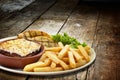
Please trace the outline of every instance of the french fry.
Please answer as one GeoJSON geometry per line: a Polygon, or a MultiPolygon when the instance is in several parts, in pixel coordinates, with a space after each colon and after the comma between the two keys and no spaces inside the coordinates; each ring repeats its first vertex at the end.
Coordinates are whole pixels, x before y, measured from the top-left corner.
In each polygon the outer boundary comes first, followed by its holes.
{"type": "Polygon", "coordinates": [[[42,53],[42,55],[38,61],[44,61],[47,57],[45,52],[43,55],[42,53]]]}
{"type": "Polygon", "coordinates": [[[64,70],[68,70],[69,68],[69,67],[66,63],[61,60],[60,59],[60,64],[63,68],[64,70]]]}
{"type": "Polygon", "coordinates": [[[58,52],[63,48],[59,47],[51,47],[47,48],[46,46],[45,50],[47,51],[51,51],[58,52]]]}
{"type": "Polygon", "coordinates": [[[59,47],[51,47],[47,48],[46,46],[45,51],[44,53],[38,61],[38,62],[26,65],[23,70],[27,72],[45,72],[60,71],[67,70],[82,66],[83,65],[84,65],[88,62],[90,61],[90,55],[89,57],[90,48],[89,46],[83,47],[81,45],[77,47],[79,48],[77,49],[70,48],[70,45],[65,45],[65,46],[60,42],[58,43],[59,47]]]}
{"type": "Polygon", "coordinates": [[[75,49],[70,48],[70,50],[73,54],[73,55],[75,58],[77,62],[82,60],[82,58],[79,53],[74,50],[75,49]]]}
{"type": "Polygon", "coordinates": [[[83,57],[83,56],[80,51],[79,49],[74,49],[74,51],[76,51],[81,57],[82,59],[83,57]]]}
{"type": "Polygon", "coordinates": [[[85,46],[84,48],[89,55],[90,52],[90,47],[89,46],[85,46]]]}
{"type": "Polygon", "coordinates": [[[34,68],[34,72],[46,72],[55,71],[59,71],[63,70],[62,67],[50,68],[52,67],[41,67],[37,68],[34,68]]]}
{"type": "Polygon", "coordinates": [[[50,72],[51,70],[51,68],[49,67],[36,67],[38,68],[34,68],[34,72],[50,72]]]}
{"type": "Polygon", "coordinates": [[[75,51],[79,53],[79,49],[72,49],[75,51]]]}
{"type": "Polygon", "coordinates": [[[55,68],[56,67],[56,63],[54,62],[52,62],[50,66],[51,68],[55,68]]]}
{"type": "Polygon", "coordinates": [[[87,63],[86,60],[82,60],[81,62],[77,62],[76,65],[78,67],[79,67],[87,63]]]}
{"type": "Polygon", "coordinates": [[[52,71],[62,71],[64,69],[61,67],[55,67],[57,68],[53,68],[52,71]]]}
{"type": "Polygon", "coordinates": [[[58,46],[62,48],[65,46],[61,43],[63,42],[58,42],[58,46]]]}
{"type": "Polygon", "coordinates": [[[51,64],[51,60],[48,58],[47,57],[44,61],[44,62],[47,66],[51,64]]]}
{"type": "Polygon", "coordinates": [[[58,64],[60,63],[60,59],[53,53],[49,52],[45,54],[50,58],[48,59],[50,59],[57,64],[58,64]]]}
{"type": "Polygon", "coordinates": [[[77,67],[76,66],[75,59],[74,61],[73,53],[69,51],[68,54],[70,67],[73,68],[77,67]]]}
{"type": "Polygon", "coordinates": [[[78,49],[79,49],[81,53],[87,61],[88,63],[90,60],[90,58],[85,49],[80,45],[79,44],[78,49]]]}
{"type": "Polygon", "coordinates": [[[67,57],[65,57],[61,59],[66,63],[69,63],[69,58],[67,57]]]}
{"type": "Polygon", "coordinates": [[[39,67],[44,67],[48,65],[43,62],[39,61],[40,62],[36,62],[31,64],[26,65],[23,70],[29,72],[33,71],[34,68],[39,67]]]}
{"type": "Polygon", "coordinates": [[[65,56],[70,46],[71,45],[67,45],[63,48],[62,49],[59,53],[58,56],[61,60],[64,56],[65,56]]]}

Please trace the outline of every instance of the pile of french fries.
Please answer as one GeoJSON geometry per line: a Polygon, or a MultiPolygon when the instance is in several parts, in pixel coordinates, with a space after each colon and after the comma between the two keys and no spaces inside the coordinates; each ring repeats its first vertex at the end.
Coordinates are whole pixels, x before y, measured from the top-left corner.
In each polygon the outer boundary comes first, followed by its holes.
{"type": "Polygon", "coordinates": [[[60,46],[56,47],[45,48],[45,51],[41,57],[37,62],[29,64],[24,67],[23,71],[30,72],[47,72],[60,71],[72,69],[79,67],[89,62],[90,60],[90,48],[89,46],[83,47],[80,45],[79,44],[78,49],[74,49],[69,46],[71,45],[67,45],[63,46],[64,45],[60,42],[58,42],[58,45],[60,46]]]}

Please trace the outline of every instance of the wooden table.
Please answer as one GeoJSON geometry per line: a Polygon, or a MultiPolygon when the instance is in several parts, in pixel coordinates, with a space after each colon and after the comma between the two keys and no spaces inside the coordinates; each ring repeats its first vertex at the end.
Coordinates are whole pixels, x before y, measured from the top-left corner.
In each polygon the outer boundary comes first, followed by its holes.
{"type": "Polygon", "coordinates": [[[84,41],[94,49],[97,55],[95,62],[91,65],[86,68],[74,73],[59,76],[33,76],[16,74],[9,72],[4,71],[0,69],[0,80],[120,80],[120,61],[119,63],[120,57],[120,12],[119,8],[115,7],[114,8],[105,6],[95,6],[83,4],[77,0],[24,0],[20,2],[21,1],[14,0],[16,1],[8,0],[0,0],[0,38],[8,37],[10,36],[14,36],[21,32],[26,31],[24,30],[36,29],[44,31],[50,34],[62,33],[66,32],[67,33],[71,36],[76,38],[80,41],[84,41]],[[29,1],[24,4],[23,5],[24,1],[29,1]]]}

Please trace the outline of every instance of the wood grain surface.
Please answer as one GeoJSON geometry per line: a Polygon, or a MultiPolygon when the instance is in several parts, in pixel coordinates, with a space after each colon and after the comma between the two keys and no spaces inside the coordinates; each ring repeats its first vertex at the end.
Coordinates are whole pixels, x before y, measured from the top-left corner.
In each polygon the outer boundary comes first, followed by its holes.
{"type": "Polygon", "coordinates": [[[120,8],[118,7],[102,5],[93,5],[83,4],[77,0],[31,0],[29,1],[34,1],[29,4],[23,7],[19,8],[19,10],[13,10],[13,12],[6,13],[1,6],[6,3],[10,0],[0,0],[0,38],[17,35],[19,33],[26,30],[30,30],[35,29],[44,31],[52,35],[53,34],[61,33],[62,34],[65,32],[71,36],[76,38],[81,42],[85,42],[92,47],[95,51],[97,56],[95,62],[89,66],[79,71],[68,74],[63,75],[49,76],[37,76],[21,75],[8,72],[1,70],[0,71],[0,80],[120,80],[120,61],[119,63],[120,57],[120,49],[119,51],[120,45],[120,8]]]}
{"type": "Polygon", "coordinates": [[[49,0],[51,1],[47,0],[37,0],[34,2],[30,4],[32,5],[30,5],[27,7],[26,7],[20,11],[17,12],[6,19],[5,19],[1,21],[0,22],[1,23],[0,26],[0,32],[5,34],[1,34],[0,37],[1,38],[10,36],[14,36],[21,32],[28,27],[39,17],[49,8],[57,1],[53,0],[49,0]],[[9,35],[8,33],[9,31],[9,35]]]}
{"type": "MultiPolygon", "coordinates": [[[[100,15],[99,20],[97,25],[96,34],[94,41],[93,47],[94,47],[98,57],[96,59],[94,66],[94,72],[91,78],[90,79],[88,75],[88,80],[96,79],[99,80],[119,80],[120,78],[117,74],[120,74],[119,70],[118,69],[118,65],[119,67],[120,63],[118,63],[119,59],[120,59],[119,54],[120,56],[120,52],[119,49],[118,49],[120,45],[119,40],[120,40],[120,36],[118,32],[120,31],[119,27],[120,25],[120,23],[117,22],[120,20],[120,15],[117,15],[120,13],[119,10],[114,10],[109,8],[107,9],[105,8],[104,10],[102,7],[102,11],[100,8],[100,15]],[[115,13],[117,14],[114,14],[115,13]]],[[[91,74],[90,72],[89,74],[91,74]]]]}

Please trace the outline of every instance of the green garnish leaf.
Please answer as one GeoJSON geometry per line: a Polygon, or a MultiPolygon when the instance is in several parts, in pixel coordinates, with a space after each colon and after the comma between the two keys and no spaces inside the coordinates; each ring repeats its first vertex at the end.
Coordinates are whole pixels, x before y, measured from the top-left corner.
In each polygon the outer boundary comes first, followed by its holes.
{"type": "Polygon", "coordinates": [[[87,46],[87,45],[84,41],[81,45],[84,47],[87,46]]]}
{"type": "Polygon", "coordinates": [[[68,44],[73,48],[77,48],[78,45],[82,45],[84,48],[87,44],[85,42],[81,44],[76,38],[71,37],[66,33],[62,34],[64,35],[60,34],[52,35],[52,39],[57,42],[62,42],[64,46],[65,45],[68,44]]]}

